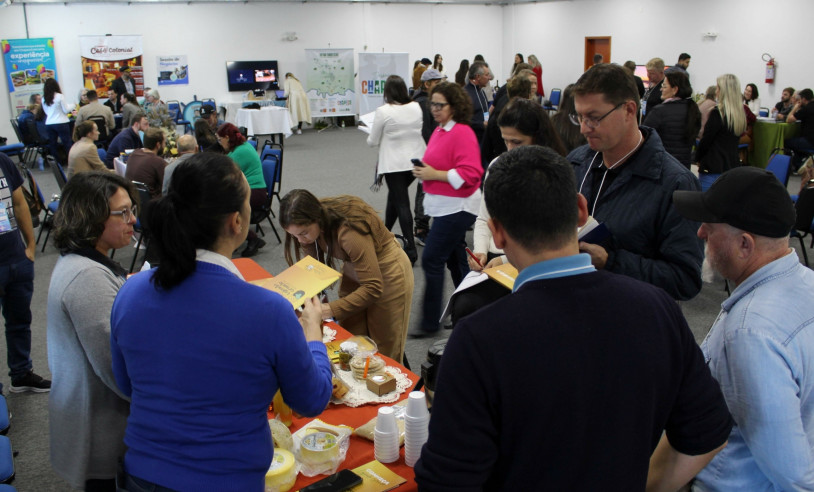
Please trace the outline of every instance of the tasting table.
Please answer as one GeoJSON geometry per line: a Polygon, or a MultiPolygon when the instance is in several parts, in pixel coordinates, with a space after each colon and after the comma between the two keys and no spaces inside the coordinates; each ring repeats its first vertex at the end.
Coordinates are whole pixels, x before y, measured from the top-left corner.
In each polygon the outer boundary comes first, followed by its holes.
{"type": "Polygon", "coordinates": [[[764,119],[758,119],[753,126],[753,137],[754,143],[753,150],[750,154],[749,159],[750,164],[757,167],[766,168],[772,152],[776,148],[783,148],[785,140],[797,136],[800,131],[800,125],[797,123],[789,123],[777,122],[764,119]]]}
{"type": "MultiPolygon", "coordinates": [[[[369,404],[354,408],[344,405],[331,403],[323,413],[316,417],[329,424],[336,425],[346,425],[356,429],[378,415],[378,408],[382,406],[391,406],[395,403],[369,404]]],[[[374,460],[374,449],[373,442],[351,434],[349,448],[345,459],[340,465],[339,469],[353,469],[374,460]]],[[[413,468],[406,465],[404,459],[404,446],[399,451],[400,456],[396,462],[384,465],[408,481],[395,489],[399,492],[413,491],[418,489],[414,479],[413,468]]],[[[239,258],[232,261],[247,281],[259,280],[273,276],[250,258],[239,258]]],[[[396,367],[408,376],[414,387],[419,377],[401,364],[386,356],[379,354],[385,361],[387,365],[396,367]]],[[[315,477],[309,477],[299,474],[296,482],[291,490],[295,491],[310,484],[322,479],[326,475],[319,475],[315,477]]],[[[312,420],[312,418],[299,417],[295,415],[290,429],[292,434],[312,420]]],[[[327,322],[328,326],[337,331],[336,337],[337,341],[348,338],[352,335],[336,323],[327,322]]],[[[409,390],[400,395],[399,401],[408,398],[409,390]]]]}
{"type": "Polygon", "coordinates": [[[246,127],[248,136],[283,134],[286,138],[292,135],[292,125],[288,109],[274,106],[267,106],[259,109],[238,109],[235,118],[235,125],[239,127],[246,127]]]}

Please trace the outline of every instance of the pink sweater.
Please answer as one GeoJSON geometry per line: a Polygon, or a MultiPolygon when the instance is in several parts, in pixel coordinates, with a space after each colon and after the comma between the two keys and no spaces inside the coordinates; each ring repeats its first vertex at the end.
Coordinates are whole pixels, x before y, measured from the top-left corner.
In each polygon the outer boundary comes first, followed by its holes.
{"type": "Polygon", "coordinates": [[[423,161],[438,170],[446,171],[455,169],[460,176],[464,180],[464,184],[456,190],[448,182],[433,180],[423,182],[424,191],[431,194],[455,197],[468,197],[479,188],[483,170],[481,163],[480,149],[474,131],[466,124],[456,123],[451,130],[447,131],[440,127],[434,130],[427,146],[423,161]]]}

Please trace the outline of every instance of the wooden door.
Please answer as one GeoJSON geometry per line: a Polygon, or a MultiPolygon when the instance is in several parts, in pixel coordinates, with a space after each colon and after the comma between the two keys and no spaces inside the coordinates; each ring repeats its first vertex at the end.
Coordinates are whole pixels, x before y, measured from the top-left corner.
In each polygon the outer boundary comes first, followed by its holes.
{"type": "Polygon", "coordinates": [[[602,36],[600,37],[585,37],[585,47],[584,70],[588,70],[593,64],[593,56],[598,53],[602,55],[604,63],[611,63],[611,36],[602,36]]]}

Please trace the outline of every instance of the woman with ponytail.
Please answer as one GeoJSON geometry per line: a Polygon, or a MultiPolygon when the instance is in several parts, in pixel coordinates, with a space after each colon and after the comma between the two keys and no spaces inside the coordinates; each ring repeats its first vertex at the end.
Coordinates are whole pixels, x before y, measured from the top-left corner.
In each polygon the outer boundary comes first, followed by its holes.
{"type": "Polygon", "coordinates": [[[290,304],[274,292],[246,283],[230,259],[235,249],[245,241],[250,223],[250,187],[242,172],[227,156],[200,152],[176,167],[167,195],[155,201],[148,212],[153,244],[160,261],[158,268],[133,276],[120,290],[111,314],[111,342],[113,371],[120,390],[131,399],[131,412],[125,435],[125,490],[262,490],[273,452],[266,412],[278,388],[289,406],[302,415],[313,416],[323,411],[331,396],[331,367],[322,338],[320,302],[314,299],[307,303],[299,321],[290,304]]]}

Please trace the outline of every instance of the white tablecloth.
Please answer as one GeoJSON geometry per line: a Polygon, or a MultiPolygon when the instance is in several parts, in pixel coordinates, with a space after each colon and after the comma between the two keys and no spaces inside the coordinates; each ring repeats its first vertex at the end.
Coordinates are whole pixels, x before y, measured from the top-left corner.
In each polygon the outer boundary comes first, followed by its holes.
{"type": "Polygon", "coordinates": [[[123,177],[125,177],[126,171],[126,165],[119,157],[115,157],[113,163],[114,161],[114,169],[117,174],[123,177]]]}
{"type": "Polygon", "coordinates": [[[220,104],[226,111],[225,121],[231,123],[236,124],[236,119],[237,111],[245,106],[245,105],[255,103],[262,107],[275,105],[273,100],[246,100],[244,101],[236,102],[230,101],[220,104]]]}
{"type": "Polygon", "coordinates": [[[287,137],[292,135],[290,114],[287,109],[273,106],[270,106],[259,109],[238,109],[234,124],[239,127],[246,127],[248,135],[260,135],[283,134],[287,137]]]}

